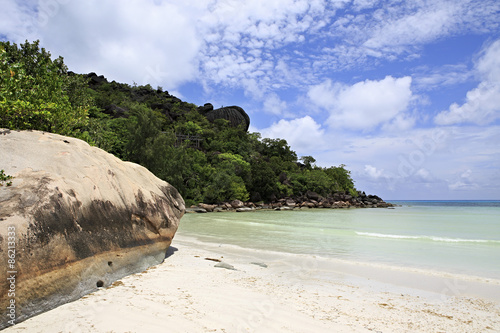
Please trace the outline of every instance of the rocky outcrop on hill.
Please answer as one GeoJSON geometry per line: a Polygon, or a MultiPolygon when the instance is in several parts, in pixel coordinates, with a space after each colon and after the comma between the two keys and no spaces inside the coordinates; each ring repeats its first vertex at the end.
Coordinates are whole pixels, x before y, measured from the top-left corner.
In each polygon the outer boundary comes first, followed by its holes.
{"type": "MultiPolygon", "coordinates": [[[[146,105],[151,108],[158,111],[167,117],[171,121],[175,121],[180,117],[188,113],[193,108],[192,104],[184,102],[180,99],[159,88],[155,89],[149,86],[130,87],[129,85],[113,81],[109,82],[103,75],[98,75],[92,72],[83,76],[88,80],[89,87],[95,90],[99,90],[101,85],[106,85],[106,90],[111,94],[120,94],[135,102],[142,103],[149,101],[146,105]]],[[[114,118],[119,118],[128,117],[128,109],[112,103],[105,99],[99,101],[98,106],[102,108],[104,112],[114,118]]],[[[70,75],[77,75],[73,73],[70,75]]]]}
{"type": "Polygon", "coordinates": [[[206,116],[209,121],[213,122],[217,119],[223,119],[228,120],[231,125],[235,127],[242,125],[247,132],[250,124],[250,119],[248,115],[241,107],[236,106],[222,107],[214,110],[212,104],[207,103],[203,106],[198,108],[198,111],[206,116]]]}
{"type": "Polygon", "coordinates": [[[108,83],[107,79],[102,75],[98,76],[96,73],[92,72],[86,75],[86,76],[89,80],[89,86],[94,86],[99,85],[103,83],[108,83]]]}
{"type": "Polygon", "coordinates": [[[144,270],[163,261],[185,210],[184,201],[175,188],[156,177],[142,166],[121,160],[78,139],[34,131],[20,132],[0,129],[0,168],[13,177],[11,186],[0,186],[0,268],[9,271],[10,280],[3,278],[0,282],[1,297],[0,302],[0,328],[19,321],[62,304],[76,299],[100,287],[105,287],[123,276],[144,270]]]}
{"type": "MultiPolygon", "coordinates": [[[[122,94],[130,98],[132,101],[142,103],[149,101],[147,104],[151,109],[156,110],[166,116],[168,120],[174,122],[191,111],[194,105],[190,103],[184,102],[180,99],[159,88],[155,89],[149,86],[130,87],[126,84],[118,83],[115,81],[110,82],[102,75],[98,75],[92,72],[83,76],[88,80],[89,87],[98,91],[101,85],[106,85],[106,91],[122,94]]],[[[250,119],[247,113],[239,106],[232,106],[215,109],[211,103],[207,103],[203,106],[197,107],[197,111],[202,114],[211,122],[213,122],[218,119],[224,119],[229,121],[229,125],[235,127],[242,125],[245,130],[248,130],[250,123],[250,119]]],[[[114,118],[119,118],[128,117],[128,110],[118,105],[110,103],[104,99],[98,106],[102,108],[104,112],[114,118]]],[[[70,75],[76,75],[72,71],[70,75]]]]}

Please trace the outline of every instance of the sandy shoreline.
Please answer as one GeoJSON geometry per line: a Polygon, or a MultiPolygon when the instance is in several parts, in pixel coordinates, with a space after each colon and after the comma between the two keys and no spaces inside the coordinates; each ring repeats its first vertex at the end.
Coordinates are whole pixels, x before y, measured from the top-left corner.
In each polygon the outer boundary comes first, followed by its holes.
{"type": "Polygon", "coordinates": [[[163,263],[144,272],[126,277],[109,288],[100,290],[77,301],[64,305],[6,329],[5,332],[371,332],[500,332],[500,305],[498,281],[481,281],[431,276],[418,272],[386,271],[373,267],[337,262],[332,266],[332,262],[308,256],[281,254],[199,242],[178,233],[172,244],[173,253],[163,263]],[[204,258],[219,259],[232,266],[237,270],[213,267],[219,263],[204,258]],[[474,297],[483,294],[490,297],[474,297]]]}

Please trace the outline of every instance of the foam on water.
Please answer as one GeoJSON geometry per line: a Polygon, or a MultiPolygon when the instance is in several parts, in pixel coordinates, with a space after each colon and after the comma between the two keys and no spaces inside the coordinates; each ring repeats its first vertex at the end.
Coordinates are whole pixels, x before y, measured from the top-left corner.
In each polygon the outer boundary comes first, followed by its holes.
{"type": "Polygon", "coordinates": [[[426,236],[419,236],[397,235],[385,234],[365,232],[356,232],[357,235],[363,236],[383,238],[406,239],[422,240],[426,240],[442,242],[447,242],[458,243],[462,242],[467,243],[483,243],[500,244],[500,241],[495,240],[477,239],[471,239],[449,238],[442,237],[426,236]]]}

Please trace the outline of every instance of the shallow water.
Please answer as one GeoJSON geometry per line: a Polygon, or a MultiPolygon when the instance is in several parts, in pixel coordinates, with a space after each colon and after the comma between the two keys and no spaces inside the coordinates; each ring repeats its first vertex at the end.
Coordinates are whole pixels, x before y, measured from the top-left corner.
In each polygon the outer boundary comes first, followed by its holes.
{"type": "Polygon", "coordinates": [[[193,236],[202,241],[235,245],[243,247],[300,254],[308,254],[334,258],[417,268],[491,278],[500,279],[500,202],[392,202],[403,205],[394,209],[356,209],[340,210],[324,209],[281,211],[260,211],[240,213],[187,214],[181,221],[179,232],[188,236],[193,236]]]}

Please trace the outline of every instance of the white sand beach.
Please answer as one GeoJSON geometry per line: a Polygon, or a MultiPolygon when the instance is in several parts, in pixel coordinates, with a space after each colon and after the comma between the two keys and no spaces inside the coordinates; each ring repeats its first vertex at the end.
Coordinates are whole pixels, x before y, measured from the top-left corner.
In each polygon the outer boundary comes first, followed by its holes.
{"type": "Polygon", "coordinates": [[[202,243],[178,233],[172,244],[171,254],[163,263],[144,272],[126,277],[107,288],[99,290],[77,301],[64,305],[6,329],[6,332],[242,332],[500,332],[500,305],[498,280],[480,281],[434,276],[420,272],[413,272],[335,261],[326,263],[320,258],[275,253],[245,249],[222,244],[202,243]],[[224,263],[233,266],[235,270],[217,267],[220,263],[205,258],[220,260],[224,263]],[[479,298],[471,294],[485,294],[479,298]]]}

